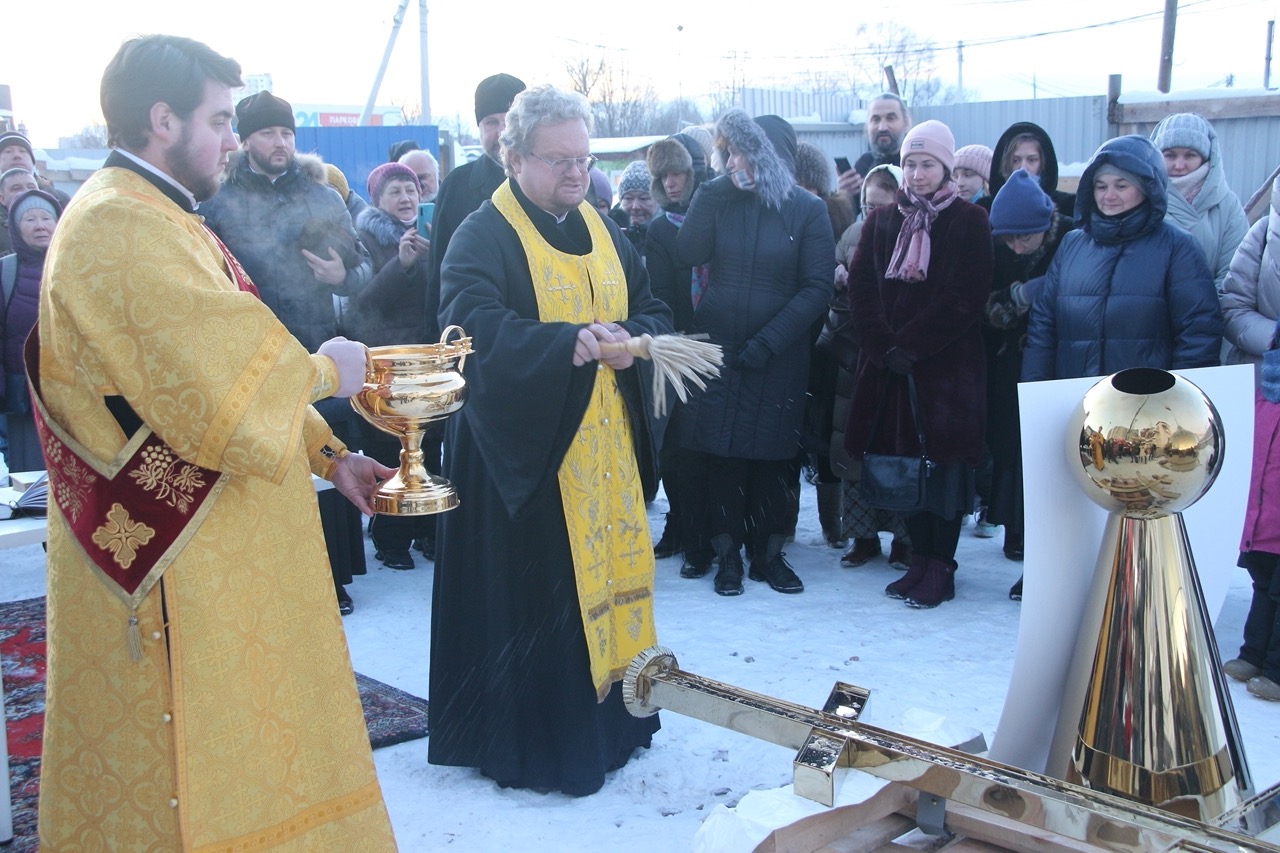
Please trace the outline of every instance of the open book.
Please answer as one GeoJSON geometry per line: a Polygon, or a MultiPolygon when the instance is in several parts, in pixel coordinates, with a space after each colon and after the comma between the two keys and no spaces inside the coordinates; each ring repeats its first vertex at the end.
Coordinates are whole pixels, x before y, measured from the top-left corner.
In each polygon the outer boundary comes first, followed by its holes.
{"type": "Polygon", "coordinates": [[[0,518],[41,517],[47,515],[48,497],[48,483],[47,474],[44,474],[17,497],[17,499],[0,506],[0,518]]]}

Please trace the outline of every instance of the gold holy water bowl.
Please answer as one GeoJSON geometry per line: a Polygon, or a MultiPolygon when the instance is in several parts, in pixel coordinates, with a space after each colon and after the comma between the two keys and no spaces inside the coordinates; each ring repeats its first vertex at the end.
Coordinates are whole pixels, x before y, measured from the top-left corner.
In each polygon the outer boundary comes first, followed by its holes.
{"type": "Polygon", "coordinates": [[[402,445],[399,472],[379,488],[374,499],[374,510],[381,514],[408,516],[429,515],[454,509],[459,503],[456,489],[447,479],[429,473],[424,466],[421,445],[428,424],[445,419],[465,403],[466,385],[462,372],[466,357],[472,352],[471,340],[458,325],[444,329],[439,343],[374,347],[369,349],[365,386],[350,400],[358,414],[375,427],[399,438],[402,445]],[[455,332],[460,336],[451,342],[447,339],[455,332]]]}

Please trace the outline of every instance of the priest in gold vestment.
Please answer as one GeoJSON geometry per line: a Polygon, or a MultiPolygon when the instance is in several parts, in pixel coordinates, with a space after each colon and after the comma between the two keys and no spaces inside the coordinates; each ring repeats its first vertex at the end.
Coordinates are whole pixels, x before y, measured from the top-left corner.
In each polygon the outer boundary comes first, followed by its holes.
{"type": "Polygon", "coordinates": [[[310,475],[326,476],[362,509],[384,468],[343,448],[309,404],[324,397],[350,395],[363,379],[363,346],[336,338],[310,356],[257,298],[252,284],[202,223],[196,208],[214,193],[228,152],[234,149],[230,87],[239,85],[239,65],[197,42],[166,35],[126,41],[102,78],[103,109],[115,152],[77,194],[49,251],[40,304],[37,381],[45,423],[42,438],[51,474],[48,562],[48,690],[38,818],[42,851],[382,851],[396,848],[378,784],[326,560],[310,475]],[[138,521],[147,501],[173,508],[172,525],[138,521]],[[147,548],[168,535],[165,551],[150,561],[147,548]],[[91,509],[103,495],[111,511],[96,519],[91,509]]]}

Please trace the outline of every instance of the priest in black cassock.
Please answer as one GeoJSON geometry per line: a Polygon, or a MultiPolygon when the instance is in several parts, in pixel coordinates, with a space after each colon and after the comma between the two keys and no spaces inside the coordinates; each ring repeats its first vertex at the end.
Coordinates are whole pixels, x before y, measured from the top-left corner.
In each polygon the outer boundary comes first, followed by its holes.
{"type": "Polygon", "coordinates": [[[583,96],[542,85],[515,97],[501,141],[508,180],[455,232],[442,263],[440,321],[462,326],[476,349],[463,370],[469,386],[467,404],[448,420],[446,476],[458,487],[460,506],[442,517],[432,608],[429,761],[438,764],[475,767],[501,785],[585,795],[599,790],[607,773],[625,764],[637,747],[648,747],[658,719],[630,717],[621,700],[620,678],[634,655],[656,642],[653,618],[653,554],[641,489],[656,476],[656,438],[649,419],[647,363],[602,351],[602,345],[637,335],[671,333],[671,313],[651,292],[640,257],[620,231],[585,202],[590,166],[590,107],[583,96]]]}

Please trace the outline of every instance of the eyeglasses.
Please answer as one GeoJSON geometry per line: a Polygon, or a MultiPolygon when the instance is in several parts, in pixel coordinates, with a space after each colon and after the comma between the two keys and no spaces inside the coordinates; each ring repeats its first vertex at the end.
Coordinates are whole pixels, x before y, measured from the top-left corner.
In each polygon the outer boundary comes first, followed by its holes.
{"type": "Polygon", "coordinates": [[[591,156],[550,160],[530,152],[530,155],[557,171],[563,173],[576,169],[584,172],[588,171],[598,162],[598,158],[591,156]]]}

